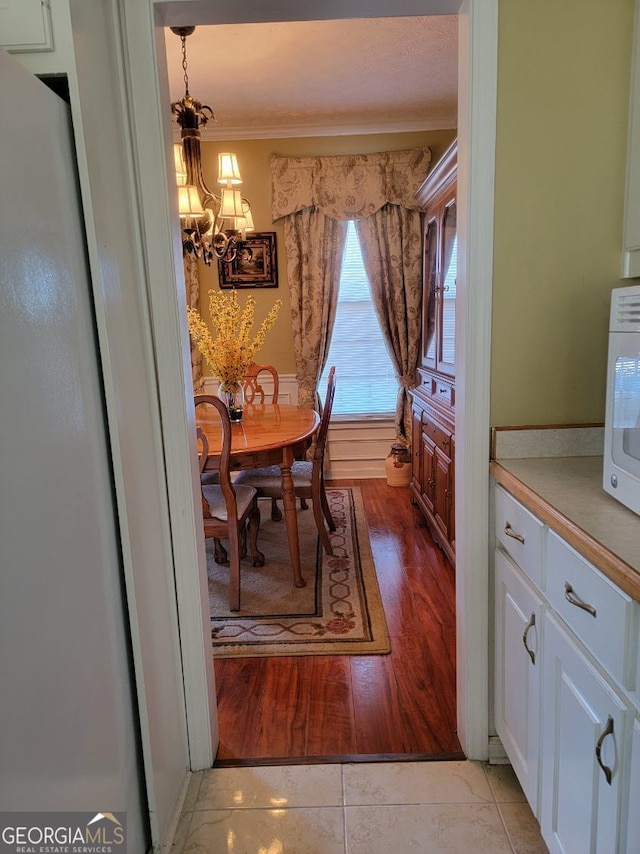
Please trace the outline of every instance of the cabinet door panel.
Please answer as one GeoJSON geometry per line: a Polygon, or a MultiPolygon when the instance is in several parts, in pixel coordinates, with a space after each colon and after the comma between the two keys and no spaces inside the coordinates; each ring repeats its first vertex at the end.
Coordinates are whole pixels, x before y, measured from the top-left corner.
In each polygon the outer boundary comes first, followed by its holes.
{"type": "Polygon", "coordinates": [[[449,540],[451,509],[451,460],[436,447],[434,451],[433,467],[434,489],[434,513],[435,521],[445,538],[449,540]]]}
{"type": "Polygon", "coordinates": [[[521,573],[502,552],[495,552],[495,611],[496,615],[495,662],[495,723],[496,729],[534,814],[539,815],[538,800],[541,678],[542,658],[541,654],[542,600],[525,581],[521,573]]]}
{"type": "Polygon", "coordinates": [[[554,618],[547,612],[544,627],[544,666],[541,824],[543,837],[551,852],[566,854],[616,854],[619,850],[619,826],[621,765],[624,761],[624,733],[627,711],[624,701],[601,677],[554,618]],[[611,779],[609,783],[597,758],[596,749],[599,742],[601,746],[600,762],[611,770],[611,779]],[[605,736],[610,722],[613,730],[605,736]]]}
{"type": "Polygon", "coordinates": [[[423,499],[429,511],[433,513],[434,503],[434,491],[435,487],[434,472],[434,459],[436,447],[429,437],[423,432],[421,442],[421,481],[423,492],[423,499]]]}
{"type": "Polygon", "coordinates": [[[631,759],[630,782],[627,810],[627,835],[625,848],[626,852],[640,852],[640,720],[636,718],[633,725],[631,751],[631,759]]]}
{"type": "Polygon", "coordinates": [[[412,487],[421,495],[423,491],[421,479],[422,475],[421,459],[422,455],[421,440],[421,413],[414,408],[412,414],[412,487]]]}

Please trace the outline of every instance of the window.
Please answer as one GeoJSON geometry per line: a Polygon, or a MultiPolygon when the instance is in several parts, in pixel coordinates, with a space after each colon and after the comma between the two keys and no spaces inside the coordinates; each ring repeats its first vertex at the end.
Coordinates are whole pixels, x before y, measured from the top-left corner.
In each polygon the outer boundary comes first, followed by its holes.
{"type": "Polygon", "coordinates": [[[349,221],[340,281],[335,323],[326,366],[320,381],[320,395],[324,397],[329,369],[334,364],[336,368],[336,390],[332,414],[345,416],[388,415],[395,413],[398,388],[394,370],[380,328],[371,295],[354,222],[349,221]]]}

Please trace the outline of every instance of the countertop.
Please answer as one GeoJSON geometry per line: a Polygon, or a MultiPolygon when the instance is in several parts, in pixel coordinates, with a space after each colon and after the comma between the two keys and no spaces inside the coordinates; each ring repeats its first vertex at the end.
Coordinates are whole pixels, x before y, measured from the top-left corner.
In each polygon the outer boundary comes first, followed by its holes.
{"type": "Polygon", "coordinates": [[[602,488],[602,457],[582,456],[493,460],[490,474],[524,505],[564,539],[630,596],[640,603],[640,517],[609,496],[602,488]]]}

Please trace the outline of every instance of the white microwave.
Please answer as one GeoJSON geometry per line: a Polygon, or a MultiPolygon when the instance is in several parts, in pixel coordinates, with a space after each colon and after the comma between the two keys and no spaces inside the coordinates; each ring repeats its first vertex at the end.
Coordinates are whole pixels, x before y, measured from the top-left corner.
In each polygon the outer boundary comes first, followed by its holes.
{"type": "Polygon", "coordinates": [[[640,286],[616,288],[612,291],[609,336],[604,448],[603,488],[635,513],[640,514],[640,286]]]}

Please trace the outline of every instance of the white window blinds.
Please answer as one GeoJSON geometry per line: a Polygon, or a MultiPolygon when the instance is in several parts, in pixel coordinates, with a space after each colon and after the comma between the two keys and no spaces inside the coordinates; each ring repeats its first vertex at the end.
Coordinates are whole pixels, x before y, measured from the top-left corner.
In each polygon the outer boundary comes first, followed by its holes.
{"type": "Polygon", "coordinates": [[[398,388],[393,368],[379,325],[371,297],[368,279],[365,272],[354,222],[349,220],[345,251],[343,261],[335,323],[327,363],[320,382],[319,391],[323,399],[329,370],[332,365],[336,365],[336,390],[332,414],[348,416],[391,415],[395,412],[398,388]]]}

